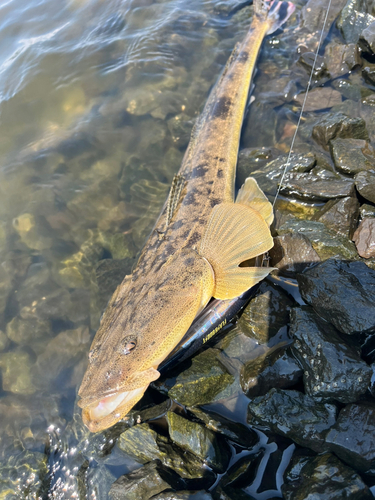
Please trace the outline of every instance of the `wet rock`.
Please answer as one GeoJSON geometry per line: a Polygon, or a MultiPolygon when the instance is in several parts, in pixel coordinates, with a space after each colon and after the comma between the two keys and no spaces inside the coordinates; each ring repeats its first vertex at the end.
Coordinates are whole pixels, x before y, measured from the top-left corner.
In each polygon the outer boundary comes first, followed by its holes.
{"type": "Polygon", "coordinates": [[[323,201],[350,196],[354,190],[354,181],[345,177],[323,169],[317,168],[308,173],[304,173],[288,172],[284,177],[280,192],[287,195],[300,198],[304,200],[319,201],[323,201]]]}
{"type": "Polygon", "coordinates": [[[195,407],[190,409],[191,414],[192,413],[203,422],[204,422],[207,428],[217,433],[221,434],[231,441],[244,448],[251,449],[258,443],[259,438],[255,431],[239,422],[234,422],[215,412],[214,412],[205,408],[195,407]]]}
{"type": "Polygon", "coordinates": [[[222,473],[227,469],[231,455],[231,451],[222,437],[218,436],[212,431],[197,422],[193,422],[182,417],[173,412],[168,412],[166,416],[167,420],[170,438],[174,443],[183,449],[189,451],[217,472],[222,473]]]}
{"type": "MultiPolygon", "coordinates": [[[[327,21],[325,27],[325,31],[322,36],[324,40],[330,29],[332,24],[336,19],[342,8],[342,2],[336,0],[332,1],[330,12],[326,13],[326,5],[323,0],[309,0],[303,7],[301,11],[301,17],[302,19],[301,26],[315,35],[319,34],[320,35],[325,17],[325,15],[328,14],[327,21]]],[[[307,38],[306,42],[311,49],[316,48],[318,41],[318,36],[306,37],[307,38]]]]}
{"type": "Polygon", "coordinates": [[[350,240],[327,228],[322,222],[294,219],[290,219],[285,222],[277,231],[279,235],[290,233],[297,233],[305,235],[311,243],[313,248],[317,253],[320,259],[323,260],[336,256],[340,256],[344,259],[354,260],[358,258],[355,246],[350,240]]]}
{"type": "Polygon", "coordinates": [[[365,53],[371,55],[375,54],[375,22],[373,22],[365,28],[362,32],[359,37],[358,44],[359,48],[365,53]]]}
{"type": "Polygon", "coordinates": [[[183,113],[176,115],[168,120],[168,128],[171,134],[173,142],[176,146],[180,148],[184,148],[188,145],[191,133],[195,120],[189,116],[183,113]]]}
{"type": "Polygon", "coordinates": [[[328,113],[313,127],[312,136],[315,141],[324,148],[328,149],[330,140],[338,138],[350,138],[368,140],[368,134],[365,122],[362,118],[356,117],[350,117],[342,113],[338,112],[336,113],[328,113]]]}
{"type": "Polygon", "coordinates": [[[24,213],[17,217],[13,221],[13,227],[18,233],[23,243],[29,248],[35,250],[42,250],[49,249],[52,245],[52,237],[51,230],[43,217],[36,217],[30,213],[24,213]]]}
{"type": "Polygon", "coordinates": [[[322,56],[318,55],[317,58],[314,52],[305,52],[299,57],[298,62],[301,66],[305,68],[310,76],[313,66],[314,68],[313,78],[314,82],[324,79],[326,81],[330,76],[327,70],[326,62],[322,56]],[[314,63],[316,59],[315,68],[314,63]]]}
{"type": "Polygon", "coordinates": [[[364,218],[355,232],[353,236],[353,240],[357,248],[358,254],[362,257],[367,259],[368,258],[375,257],[375,218],[364,218]]]}
{"type": "Polygon", "coordinates": [[[215,477],[214,473],[208,468],[204,468],[201,460],[191,453],[175,445],[166,437],[154,431],[149,424],[144,423],[130,428],[121,434],[117,444],[120,449],[135,460],[141,463],[146,463],[152,460],[158,459],[167,467],[173,470],[180,476],[187,480],[194,480],[194,484],[200,485],[198,483],[204,480],[206,484],[212,484],[215,477]]]}
{"type": "MultiPolygon", "coordinates": [[[[363,79],[364,79],[367,84],[374,86],[375,84],[375,65],[367,62],[365,66],[363,67],[362,72],[363,79]]],[[[370,100],[367,99],[366,102],[370,104],[370,100]]]]}
{"type": "Polygon", "coordinates": [[[264,450],[262,449],[253,454],[247,455],[241,458],[232,465],[220,481],[220,486],[226,491],[233,488],[237,489],[239,488],[243,488],[250,485],[255,480],[259,466],[264,455],[264,450]]]}
{"type": "Polygon", "coordinates": [[[345,7],[342,10],[337,21],[337,26],[343,36],[346,43],[357,43],[357,42],[362,31],[372,23],[375,19],[372,15],[366,13],[367,4],[362,0],[347,0],[345,7]]]}
{"type": "Polygon", "coordinates": [[[321,210],[312,217],[312,220],[315,220],[324,223],[327,228],[338,233],[347,238],[351,238],[357,225],[359,214],[359,203],[356,197],[345,197],[338,200],[331,200],[327,202],[321,210]]]}
{"type": "Polygon", "coordinates": [[[334,452],[338,457],[352,467],[361,472],[365,472],[375,467],[375,450],[373,444],[375,436],[375,406],[371,403],[364,402],[357,404],[350,404],[341,410],[337,420],[326,436],[326,443],[330,451],[334,452]]]}
{"type": "Polygon", "coordinates": [[[343,97],[352,101],[357,101],[361,100],[362,95],[361,90],[361,85],[354,80],[351,74],[348,79],[342,78],[337,79],[332,82],[332,86],[341,93],[343,97]]]}
{"type": "Polygon", "coordinates": [[[327,449],[324,443],[325,436],[336,420],[336,407],[331,404],[318,403],[315,399],[309,396],[293,390],[271,389],[266,395],[255,398],[249,405],[248,410],[248,423],[251,425],[256,424],[265,425],[273,432],[291,439],[301,446],[305,446],[317,452],[321,452],[327,449]]]}
{"type": "Polygon", "coordinates": [[[254,368],[252,362],[246,363],[241,371],[240,377],[241,387],[247,397],[252,398],[265,394],[274,387],[282,389],[286,389],[294,386],[302,379],[303,370],[290,354],[289,350],[277,355],[275,360],[272,356],[265,365],[263,370],[258,373],[254,373],[254,368]]]}
{"type": "Polygon", "coordinates": [[[158,495],[152,497],[152,500],[212,500],[212,496],[209,492],[201,490],[200,491],[186,490],[182,490],[177,492],[164,492],[158,495]]]}
{"type": "Polygon", "coordinates": [[[158,461],[154,461],[146,464],[145,466],[130,473],[122,476],[113,483],[109,492],[109,498],[112,500],[138,500],[141,498],[146,500],[163,491],[172,488],[172,489],[182,487],[181,481],[176,474],[166,468],[158,461]]]}
{"type": "Polygon", "coordinates": [[[271,266],[278,268],[283,276],[294,277],[296,273],[302,272],[306,267],[310,267],[315,263],[320,262],[320,258],[314,249],[306,236],[300,233],[288,233],[274,238],[274,246],[269,252],[271,266]]]}
{"type": "Polygon", "coordinates": [[[341,104],[342,100],[341,93],[334,89],[330,87],[319,87],[314,89],[309,92],[307,98],[304,93],[298,95],[295,99],[296,102],[302,106],[302,105],[306,98],[304,109],[305,112],[326,109],[341,104]]]}
{"type": "Polygon", "coordinates": [[[368,218],[375,218],[375,207],[372,205],[367,204],[363,204],[360,208],[360,215],[361,219],[368,218]]]}
{"type": "Polygon", "coordinates": [[[369,268],[362,262],[346,262],[334,259],[330,259],[297,276],[297,279],[302,297],[307,304],[312,305],[317,314],[333,325],[341,332],[347,334],[352,334],[356,332],[373,332],[375,328],[375,311],[373,305],[375,298],[375,271],[369,268]]]}
{"type": "Polygon", "coordinates": [[[6,331],[7,337],[12,341],[20,345],[32,345],[36,341],[41,339],[50,337],[52,335],[52,331],[50,322],[45,320],[40,320],[37,318],[30,318],[26,319],[15,317],[7,324],[6,331]]]}
{"type": "Polygon", "coordinates": [[[368,171],[364,172],[361,172],[355,175],[354,179],[356,188],[360,195],[364,198],[372,203],[375,203],[375,171],[368,171]]]}
{"type": "Polygon", "coordinates": [[[207,404],[230,395],[230,388],[234,381],[234,377],[227,371],[217,357],[220,352],[215,349],[210,348],[193,358],[191,367],[187,369],[178,375],[174,384],[168,393],[169,397],[186,406],[191,406],[207,404]]]}
{"type": "Polygon", "coordinates": [[[357,351],[346,343],[335,328],[317,316],[311,307],[303,307],[291,310],[291,318],[290,335],[295,339],[291,349],[304,371],[303,376],[305,391],[308,395],[327,399],[331,398],[342,403],[348,403],[355,402],[361,394],[365,393],[369,385],[372,373],[371,369],[360,357],[357,351]]]}
{"type": "Polygon", "coordinates": [[[327,43],[325,50],[325,58],[328,70],[332,78],[337,78],[346,74],[353,69],[353,68],[361,63],[357,47],[354,43],[352,44],[345,45],[334,42],[327,43]]]}
{"type": "Polygon", "coordinates": [[[297,468],[293,459],[286,472],[285,477],[285,481],[281,488],[284,500],[306,500],[310,498],[323,498],[329,500],[340,500],[344,498],[349,500],[371,500],[372,495],[368,487],[357,473],[352,469],[343,464],[340,460],[330,453],[325,453],[314,458],[307,457],[302,464],[299,456],[300,466],[299,476],[294,477],[290,472],[297,468]]]}
{"type": "Polygon", "coordinates": [[[0,355],[0,365],[2,376],[2,387],[4,391],[8,391],[15,394],[28,395],[35,393],[37,389],[34,384],[31,376],[32,358],[28,352],[21,350],[17,350],[0,355]]]}
{"type": "Polygon", "coordinates": [[[349,175],[354,175],[361,171],[368,170],[375,167],[375,163],[374,150],[368,142],[360,139],[339,139],[331,140],[330,144],[331,154],[336,168],[343,173],[349,175]]]}
{"type": "Polygon", "coordinates": [[[272,148],[264,148],[248,148],[240,150],[238,157],[237,173],[238,183],[240,185],[242,185],[246,178],[253,175],[253,171],[257,171],[261,172],[263,167],[277,156],[279,155],[279,151],[272,148]]]}

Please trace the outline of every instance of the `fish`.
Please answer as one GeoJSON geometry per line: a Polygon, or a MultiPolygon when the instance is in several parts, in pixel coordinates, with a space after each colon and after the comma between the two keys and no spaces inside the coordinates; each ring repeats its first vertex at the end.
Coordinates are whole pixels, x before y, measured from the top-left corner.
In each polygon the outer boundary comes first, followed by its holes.
{"type": "Polygon", "coordinates": [[[83,422],[91,432],[97,432],[110,427],[126,416],[143,395],[150,383],[158,379],[160,375],[158,368],[184,336],[195,319],[204,309],[211,299],[230,300],[240,296],[268,275],[272,268],[243,265],[266,252],[274,245],[270,230],[273,217],[273,207],[259,187],[255,179],[248,177],[235,198],[235,175],[241,130],[249,96],[249,91],[258,54],[264,37],[278,29],[294,11],[295,7],[291,2],[282,1],[254,0],[254,15],[248,32],[243,41],[236,45],[219,80],[212,90],[202,112],[196,121],[179,171],[173,180],[168,198],[131,275],[125,277],[110,299],[90,348],[88,365],[78,392],[83,422]]]}

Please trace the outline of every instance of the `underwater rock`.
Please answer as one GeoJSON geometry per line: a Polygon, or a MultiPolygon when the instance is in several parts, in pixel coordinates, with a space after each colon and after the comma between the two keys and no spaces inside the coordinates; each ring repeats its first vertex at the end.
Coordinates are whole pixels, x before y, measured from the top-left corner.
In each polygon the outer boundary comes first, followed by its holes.
{"type": "Polygon", "coordinates": [[[209,348],[192,359],[191,367],[185,370],[178,375],[174,384],[168,393],[169,397],[175,400],[179,403],[185,406],[194,406],[207,404],[222,398],[229,397],[234,378],[226,369],[218,359],[219,351],[213,348],[209,348]]]}
{"type": "Polygon", "coordinates": [[[358,352],[344,341],[335,328],[317,316],[311,307],[292,308],[291,317],[290,335],[295,339],[291,350],[304,371],[303,379],[306,394],[326,399],[333,399],[342,403],[348,403],[355,402],[361,394],[365,393],[371,380],[372,370],[360,357],[358,352]]]}
{"type": "Polygon", "coordinates": [[[353,236],[353,241],[354,241],[359,255],[364,258],[368,258],[375,257],[375,218],[364,218],[355,232],[353,236]]]}
{"type": "Polygon", "coordinates": [[[301,274],[297,275],[297,279],[302,297],[305,302],[313,307],[317,314],[333,325],[341,332],[349,335],[358,332],[373,332],[375,328],[375,311],[374,307],[375,295],[375,271],[369,268],[362,262],[346,262],[334,259],[330,259],[308,270],[301,274]]]}
{"type": "Polygon", "coordinates": [[[336,169],[347,175],[354,175],[361,171],[368,170],[375,167],[375,162],[374,151],[370,144],[367,141],[359,139],[342,139],[338,138],[331,141],[330,144],[330,150],[336,169]]]}
{"type": "Polygon", "coordinates": [[[254,175],[253,172],[255,171],[261,173],[264,166],[271,161],[277,156],[279,156],[279,151],[271,147],[267,148],[265,147],[259,148],[253,147],[255,148],[249,148],[243,149],[239,151],[238,160],[236,180],[238,183],[238,185],[242,185],[246,178],[254,175]]]}
{"type": "Polygon", "coordinates": [[[9,344],[10,343],[7,335],[1,330],[0,331],[0,352],[4,351],[8,348],[9,344]]]}
{"type": "Polygon", "coordinates": [[[325,26],[325,30],[322,34],[324,40],[327,36],[332,24],[336,19],[342,8],[342,2],[338,0],[332,0],[329,12],[326,12],[326,5],[323,0],[308,0],[301,10],[301,27],[308,30],[309,32],[314,34],[315,36],[306,37],[306,42],[311,50],[317,47],[318,42],[318,38],[317,34],[321,34],[324,19],[327,14],[327,20],[325,26]]]}
{"type": "Polygon", "coordinates": [[[337,21],[337,27],[340,31],[346,43],[357,43],[357,42],[362,31],[372,23],[375,19],[373,16],[366,12],[367,4],[361,0],[347,0],[346,4],[342,10],[337,21]]]}
{"type": "Polygon", "coordinates": [[[281,488],[284,500],[307,500],[311,498],[323,498],[326,500],[340,500],[344,498],[348,500],[371,500],[372,495],[368,487],[357,473],[351,468],[346,466],[336,457],[330,453],[325,453],[314,458],[306,456],[293,458],[287,469],[284,477],[285,481],[281,488]],[[301,470],[296,474],[297,468],[301,470]]]}
{"type": "Polygon", "coordinates": [[[334,89],[330,87],[319,87],[315,88],[309,92],[307,98],[306,97],[305,93],[298,94],[295,100],[301,107],[306,98],[304,109],[305,112],[320,110],[330,108],[337,105],[341,104],[342,100],[341,93],[334,89]]]}
{"type": "Polygon", "coordinates": [[[258,434],[252,429],[239,422],[235,422],[228,419],[218,413],[214,412],[203,407],[193,407],[188,410],[192,413],[203,422],[204,422],[207,428],[226,437],[229,440],[246,449],[252,449],[259,441],[258,434]]]}
{"type": "Polygon", "coordinates": [[[265,394],[274,387],[282,389],[286,389],[295,386],[302,378],[303,370],[291,355],[288,349],[276,357],[276,359],[270,358],[268,362],[260,372],[254,370],[254,363],[250,362],[244,365],[240,375],[240,381],[242,389],[248,398],[253,398],[265,394]]]}
{"type": "Polygon", "coordinates": [[[348,405],[340,411],[337,421],[330,430],[326,437],[326,443],[330,450],[334,453],[342,460],[352,467],[361,472],[365,472],[375,468],[375,450],[373,445],[375,437],[375,407],[372,403],[366,402],[348,405]]]}
{"type": "Polygon", "coordinates": [[[255,480],[259,466],[265,454],[264,449],[259,449],[256,453],[244,456],[238,460],[232,465],[221,479],[220,486],[226,491],[232,488],[238,489],[243,488],[251,484],[255,480]]]}
{"type": "Polygon", "coordinates": [[[0,325],[2,325],[3,320],[3,316],[13,287],[12,278],[6,270],[4,265],[0,265],[0,325]]]}
{"type": "Polygon", "coordinates": [[[109,492],[109,500],[147,500],[161,492],[168,489],[178,489],[183,486],[181,479],[175,474],[162,465],[157,459],[136,470],[120,477],[112,485],[109,492]]]}
{"type": "Polygon", "coordinates": [[[312,136],[315,141],[324,148],[328,150],[329,144],[330,141],[337,138],[350,138],[367,140],[369,139],[365,121],[361,118],[357,117],[350,117],[340,112],[335,113],[328,113],[319,121],[313,126],[312,136]]]}
{"type": "Polygon", "coordinates": [[[294,277],[296,273],[302,272],[306,267],[310,267],[315,263],[320,262],[320,258],[307,237],[303,234],[299,233],[287,233],[274,238],[274,247],[269,251],[270,261],[270,266],[278,268],[283,276],[294,277]]]}
{"type": "MultiPolygon", "coordinates": [[[[365,82],[374,87],[375,83],[375,65],[367,62],[363,68],[362,71],[362,75],[365,82]]],[[[372,104],[371,103],[367,98],[366,103],[372,104]]]]}
{"type": "Polygon", "coordinates": [[[362,32],[359,37],[358,43],[358,47],[365,53],[370,55],[374,55],[375,53],[375,22],[373,22],[365,28],[362,32]]]}
{"type": "Polygon", "coordinates": [[[221,436],[217,436],[215,432],[196,422],[193,422],[182,417],[173,412],[169,411],[166,416],[170,438],[177,445],[183,449],[192,453],[214,470],[219,473],[223,473],[227,468],[231,456],[231,452],[229,447],[221,436]]]}
{"type": "Polygon", "coordinates": [[[17,316],[7,323],[6,332],[8,339],[20,345],[32,346],[35,341],[39,341],[42,339],[46,339],[52,336],[52,329],[49,321],[31,317],[26,319],[20,318],[17,316]]]}
{"type": "Polygon", "coordinates": [[[324,260],[338,255],[344,259],[354,260],[358,258],[358,255],[354,244],[347,238],[329,229],[321,222],[296,219],[288,219],[277,231],[279,235],[290,233],[304,234],[311,243],[313,248],[316,252],[321,260],[324,260]]]}
{"type": "Polygon", "coordinates": [[[331,200],[326,203],[323,208],[312,217],[312,219],[324,223],[327,228],[334,231],[347,238],[351,238],[357,225],[359,214],[359,203],[356,197],[345,197],[338,200],[331,200]]]}
{"type": "Polygon", "coordinates": [[[355,175],[354,179],[356,188],[361,196],[372,203],[375,203],[375,171],[367,171],[365,172],[361,172],[355,175]]]}
{"type": "Polygon", "coordinates": [[[42,250],[49,249],[52,245],[52,238],[51,229],[46,221],[43,217],[36,217],[30,213],[24,213],[13,219],[13,227],[18,233],[23,243],[29,248],[33,250],[42,250]]]}
{"type": "Polygon", "coordinates": [[[346,45],[334,42],[329,42],[326,47],[324,54],[328,70],[332,78],[337,78],[346,74],[356,66],[361,64],[361,62],[357,47],[354,43],[346,45]]]}
{"type": "Polygon", "coordinates": [[[37,389],[33,382],[31,371],[33,364],[32,359],[29,353],[20,349],[5,353],[0,355],[0,366],[2,377],[2,387],[4,391],[8,391],[15,394],[28,395],[35,393],[37,389]]]}
{"type": "Polygon", "coordinates": [[[318,55],[317,58],[315,52],[304,52],[299,56],[298,62],[307,72],[310,76],[313,66],[314,67],[313,78],[315,83],[320,80],[327,81],[330,75],[329,75],[324,57],[318,55]]]}
{"type": "Polygon", "coordinates": [[[319,403],[312,397],[305,395],[298,391],[277,389],[272,388],[265,396],[261,396],[254,399],[249,403],[247,420],[250,425],[258,425],[267,426],[272,432],[291,439],[301,446],[305,446],[317,452],[321,452],[328,449],[324,442],[327,432],[335,422],[337,410],[335,405],[319,403]]]}

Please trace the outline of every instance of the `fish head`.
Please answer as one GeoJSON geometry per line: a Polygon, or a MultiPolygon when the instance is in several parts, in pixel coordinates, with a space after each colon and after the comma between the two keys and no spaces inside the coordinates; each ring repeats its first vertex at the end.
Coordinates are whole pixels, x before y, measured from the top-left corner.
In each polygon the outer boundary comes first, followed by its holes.
{"type": "Polygon", "coordinates": [[[125,416],[140,399],[150,383],[159,377],[158,366],[168,355],[178,343],[189,328],[195,317],[204,307],[211,297],[214,287],[214,278],[212,266],[194,250],[181,250],[172,256],[157,270],[144,276],[135,275],[127,277],[115,292],[103,316],[101,324],[92,344],[89,355],[89,364],[78,393],[81,398],[78,404],[82,409],[83,422],[93,433],[109,427],[125,416]]]}

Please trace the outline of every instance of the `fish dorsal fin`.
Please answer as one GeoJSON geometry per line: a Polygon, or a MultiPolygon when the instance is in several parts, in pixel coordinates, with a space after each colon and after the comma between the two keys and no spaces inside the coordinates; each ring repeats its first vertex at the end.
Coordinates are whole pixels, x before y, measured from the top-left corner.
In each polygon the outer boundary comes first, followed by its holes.
{"type": "Polygon", "coordinates": [[[250,267],[239,267],[240,263],[253,258],[269,250],[273,245],[273,240],[268,225],[258,211],[246,205],[238,203],[222,203],[214,207],[198,250],[199,254],[208,260],[213,269],[215,277],[215,287],[213,297],[220,299],[229,299],[239,296],[269,274],[274,268],[250,267]]]}
{"type": "Polygon", "coordinates": [[[176,210],[181,194],[182,190],[184,186],[185,180],[184,176],[177,174],[173,177],[171,188],[169,194],[167,203],[166,226],[168,226],[176,210]]]}
{"type": "Polygon", "coordinates": [[[242,186],[239,191],[235,202],[249,207],[255,210],[260,213],[260,214],[266,222],[269,227],[272,223],[274,218],[272,205],[269,201],[266,196],[260,188],[257,182],[253,177],[248,177],[242,186]]]}

